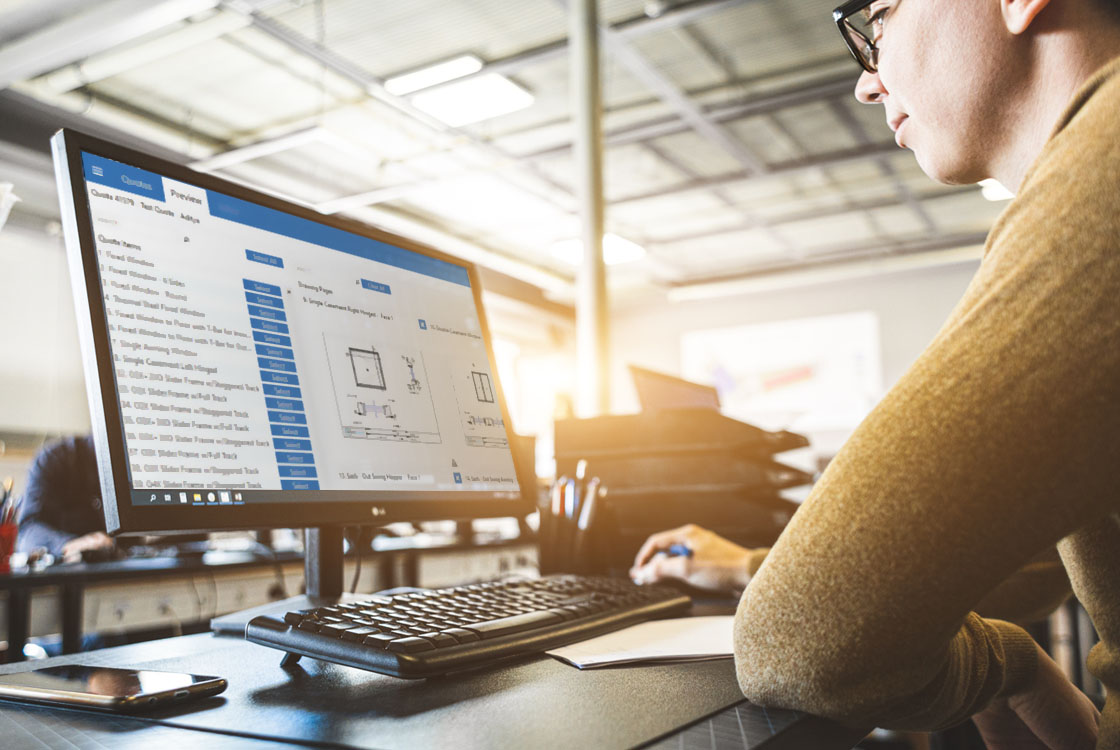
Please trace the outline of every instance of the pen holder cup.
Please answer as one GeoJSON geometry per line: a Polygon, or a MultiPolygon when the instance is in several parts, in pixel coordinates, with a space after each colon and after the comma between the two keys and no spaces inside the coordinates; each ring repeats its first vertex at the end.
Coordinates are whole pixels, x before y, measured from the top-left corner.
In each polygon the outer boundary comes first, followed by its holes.
{"type": "Polygon", "coordinates": [[[16,541],[18,530],[18,525],[14,523],[5,523],[0,525],[0,572],[6,573],[10,571],[10,559],[15,550],[16,541]]]}

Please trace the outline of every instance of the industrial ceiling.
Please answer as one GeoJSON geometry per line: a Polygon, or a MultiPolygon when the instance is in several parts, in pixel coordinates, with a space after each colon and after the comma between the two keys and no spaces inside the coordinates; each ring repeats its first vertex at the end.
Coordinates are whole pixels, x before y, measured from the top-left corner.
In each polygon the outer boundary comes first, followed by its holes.
{"type": "MultiPolygon", "coordinates": [[[[0,87],[26,101],[113,127],[166,149],[199,168],[414,237],[540,287],[557,300],[571,300],[575,267],[558,253],[577,236],[564,0],[236,0],[0,0],[0,87]],[[472,66],[455,79],[408,90],[400,76],[466,57],[472,66]],[[504,115],[445,108],[497,104],[512,95],[504,115]],[[459,91],[458,105],[436,101],[459,91]]],[[[793,268],[902,254],[947,252],[980,243],[1003,204],[986,200],[977,186],[938,186],[922,174],[910,152],[898,149],[878,107],[861,106],[851,94],[859,71],[829,19],[834,0],[600,0],[607,231],[645,249],[643,257],[610,267],[610,284],[617,294],[656,298],[664,292],[793,268]]],[[[28,186],[12,220],[56,216],[53,196],[41,183],[28,186]]],[[[0,146],[0,178],[44,169],[42,158],[0,146]]],[[[18,99],[0,99],[0,115],[18,99]]]]}

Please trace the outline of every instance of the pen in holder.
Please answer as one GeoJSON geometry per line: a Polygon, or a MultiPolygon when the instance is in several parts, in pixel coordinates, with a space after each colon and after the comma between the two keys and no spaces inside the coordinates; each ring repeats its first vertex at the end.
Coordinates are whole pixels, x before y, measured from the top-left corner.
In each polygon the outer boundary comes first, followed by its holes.
{"type": "Polygon", "coordinates": [[[606,536],[604,528],[605,515],[604,510],[606,489],[597,477],[573,479],[562,475],[557,479],[550,491],[547,502],[540,507],[540,568],[542,574],[559,573],[578,573],[583,574],[602,573],[605,559],[602,550],[606,536]]]}
{"type": "Polygon", "coordinates": [[[11,555],[14,553],[18,531],[18,526],[13,520],[5,523],[0,523],[0,572],[5,573],[10,571],[10,565],[11,555]]]}
{"type": "Polygon", "coordinates": [[[5,479],[0,489],[0,572],[10,572],[10,558],[14,551],[18,532],[18,525],[16,521],[17,509],[15,499],[12,493],[13,481],[10,477],[5,479]]]}

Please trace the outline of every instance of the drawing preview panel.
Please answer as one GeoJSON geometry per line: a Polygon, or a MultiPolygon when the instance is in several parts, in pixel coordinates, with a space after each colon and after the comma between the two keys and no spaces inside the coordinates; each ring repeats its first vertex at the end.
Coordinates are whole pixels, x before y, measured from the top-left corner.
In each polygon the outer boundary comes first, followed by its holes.
{"type": "Polygon", "coordinates": [[[506,430],[468,272],[461,266],[83,151],[82,164],[128,461],[133,504],[234,505],[253,501],[257,491],[268,490],[268,502],[308,499],[307,491],[517,492],[518,487],[506,430]]]}

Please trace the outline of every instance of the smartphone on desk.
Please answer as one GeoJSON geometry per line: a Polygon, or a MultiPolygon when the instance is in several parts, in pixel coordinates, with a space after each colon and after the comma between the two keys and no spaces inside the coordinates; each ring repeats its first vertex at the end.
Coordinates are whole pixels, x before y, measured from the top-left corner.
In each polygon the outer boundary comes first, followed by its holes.
{"type": "Polygon", "coordinates": [[[228,682],[220,677],[168,672],[76,665],[61,665],[13,674],[0,675],[0,699],[122,712],[134,712],[183,703],[192,699],[217,695],[226,689],[228,682]]]}

